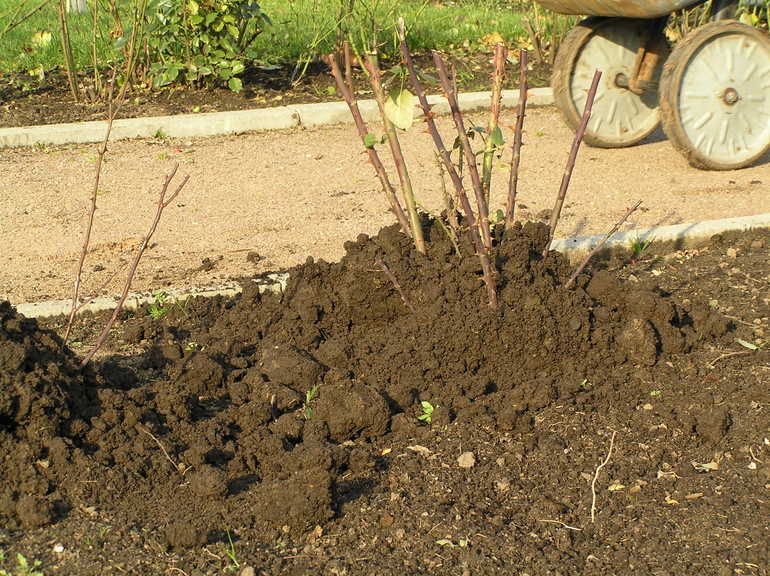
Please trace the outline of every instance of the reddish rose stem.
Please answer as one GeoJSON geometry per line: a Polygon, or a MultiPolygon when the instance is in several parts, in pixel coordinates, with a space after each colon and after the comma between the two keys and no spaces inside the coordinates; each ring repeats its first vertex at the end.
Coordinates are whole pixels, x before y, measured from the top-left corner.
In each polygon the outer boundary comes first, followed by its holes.
{"type": "Polygon", "coordinates": [[[448,76],[445,64],[440,54],[434,51],[433,58],[442,87],[446,94],[451,113],[467,162],[467,168],[470,175],[473,189],[476,197],[479,225],[481,232],[481,238],[488,251],[492,245],[487,204],[485,200],[483,185],[479,173],[475,154],[471,146],[469,138],[465,128],[463,117],[458,104],[454,87],[448,76]]]}
{"type": "Polygon", "coordinates": [[[528,55],[526,50],[520,50],[519,57],[520,62],[519,87],[519,97],[511,163],[511,167],[509,177],[509,186],[505,222],[506,229],[510,229],[513,225],[515,221],[515,205],[517,197],[518,181],[523,133],[523,127],[526,110],[527,94],[528,89],[527,72],[527,63],[528,55]]]}
{"type": "Polygon", "coordinates": [[[416,71],[412,57],[407,45],[403,21],[400,19],[398,30],[402,57],[409,73],[412,84],[424,114],[428,128],[439,156],[452,182],[463,210],[470,237],[481,263],[484,281],[488,295],[490,307],[496,308],[498,304],[496,289],[496,271],[490,259],[489,253],[480,237],[474,214],[461,179],[437,128],[432,111],[416,71]]]}
{"type": "Polygon", "coordinates": [[[353,97],[352,91],[348,89],[334,55],[328,54],[324,59],[331,69],[338,89],[349,108],[352,115],[361,140],[365,145],[369,159],[380,181],[392,211],[396,217],[404,233],[412,237],[410,226],[405,214],[397,198],[395,191],[388,177],[387,172],[374,148],[366,146],[366,139],[368,131],[357,103],[353,97]]]}
{"type": "Polygon", "coordinates": [[[591,115],[591,111],[602,72],[596,69],[588,94],[580,125],[575,135],[570,153],[553,210],[552,210],[547,240],[542,253],[543,258],[547,255],[555,232],[570,182],[578,151],[584,135],[591,115]]]}
{"type": "Polygon", "coordinates": [[[141,258],[149,245],[150,241],[156,230],[164,210],[177,196],[188,182],[190,176],[185,176],[170,197],[166,198],[169,186],[176,174],[178,167],[178,163],[166,177],[159,196],[155,217],[147,234],[137,250],[127,276],[121,296],[112,315],[101,331],[94,346],[81,362],[82,367],[86,366],[104,343],[111,329],[118,317],[128,296],[133,279],[141,258]]]}
{"type": "Polygon", "coordinates": [[[636,204],[629,209],[626,213],[610,230],[597,245],[593,248],[576,269],[565,284],[564,287],[568,289],[584,269],[595,254],[601,250],[601,249],[611,236],[615,234],[623,224],[642,204],[642,200],[639,200],[636,204]]]}

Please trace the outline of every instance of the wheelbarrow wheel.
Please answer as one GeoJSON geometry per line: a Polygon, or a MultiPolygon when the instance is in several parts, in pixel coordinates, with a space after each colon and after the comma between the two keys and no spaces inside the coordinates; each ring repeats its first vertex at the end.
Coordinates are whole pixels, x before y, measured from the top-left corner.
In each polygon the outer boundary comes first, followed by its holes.
{"type": "Polygon", "coordinates": [[[770,39],[766,32],[734,21],[718,21],[707,24],[691,33],[678,44],[665,65],[660,87],[661,97],[661,115],[664,129],[675,148],[685,156],[691,165],[702,169],[727,170],[742,168],[752,164],[770,150],[770,39]]]}
{"type": "Polygon", "coordinates": [[[649,21],[632,19],[591,17],[584,20],[569,32],[561,44],[553,66],[552,83],[555,103],[568,125],[575,131],[579,125],[592,78],[596,69],[604,72],[596,96],[591,118],[584,137],[586,143],[594,147],[614,148],[634,145],[652,134],[659,125],[657,84],[664,61],[669,52],[668,43],[661,38],[665,51],[653,76],[652,85],[642,94],[636,94],[626,87],[635,67],[637,53],[649,36],[649,21]]]}

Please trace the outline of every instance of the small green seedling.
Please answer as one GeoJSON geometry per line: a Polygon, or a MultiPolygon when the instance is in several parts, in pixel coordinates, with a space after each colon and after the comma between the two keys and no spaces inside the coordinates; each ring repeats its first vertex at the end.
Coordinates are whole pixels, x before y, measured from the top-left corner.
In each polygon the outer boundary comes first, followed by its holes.
{"type": "Polygon", "coordinates": [[[580,388],[584,390],[586,390],[590,388],[591,386],[591,384],[587,378],[585,378],[581,381],[580,386],[580,388]]]}
{"type": "Polygon", "coordinates": [[[194,341],[190,341],[185,345],[184,350],[186,352],[193,352],[198,350],[202,350],[198,343],[194,341]]]}
{"type": "Polygon", "coordinates": [[[631,240],[629,244],[629,248],[632,253],[634,261],[635,260],[639,259],[644,252],[649,248],[652,243],[654,239],[651,237],[647,239],[643,239],[637,235],[636,237],[631,240]]]}
{"type": "Polygon", "coordinates": [[[312,408],[311,403],[316,399],[319,387],[319,385],[315,385],[310,389],[306,392],[305,400],[302,411],[304,419],[309,421],[312,417],[312,408]]]}
{"type": "Polygon", "coordinates": [[[432,423],[432,416],[434,411],[434,407],[431,403],[426,401],[422,401],[421,404],[422,414],[417,417],[418,420],[430,424],[432,423]]]}
{"type": "MultiPolygon", "coordinates": [[[[0,576],[44,576],[43,572],[39,571],[38,568],[42,565],[38,559],[30,563],[26,557],[20,553],[16,553],[16,569],[10,572],[0,568],[0,576]]],[[[0,552],[0,562],[5,561],[5,556],[3,552],[0,552]]]]}
{"type": "Polygon", "coordinates": [[[148,311],[149,314],[152,319],[157,320],[161,319],[167,314],[168,310],[165,306],[168,299],[168,295],[165,291],[157,290],[152,293],[154,300],[151,304],[148,311]]]}
{"type": "Polygon", "coordinates": [[[652,390],[650,393],[650,397],[655,398],[660,397],[662,393],[662,391],[660,390],[652,390]]]}
{"type": "Polygon", "coordinates": [[[154,138],[157,139],[162,140],[167,138],[167,136],[163,130],[162,128],[158,128],[154,134],[154,138]]]}
{"type": "Polygon", "coordinates": [[[228,540],[228,545],[225,549],[225,553],[229,561],[228,565],[227,570],[232,572],[236,571],[240,568],[240,564],[238,560],[235,548],[229,529],[226,529],[226,533],[228,540]]]}

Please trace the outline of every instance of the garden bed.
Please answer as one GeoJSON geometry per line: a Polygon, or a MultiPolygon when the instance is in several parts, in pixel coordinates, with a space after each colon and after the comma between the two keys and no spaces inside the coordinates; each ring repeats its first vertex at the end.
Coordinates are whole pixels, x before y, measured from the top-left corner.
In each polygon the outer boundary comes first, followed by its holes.
{"type": "MultiPolygon", "coordinates": [[[[266,108],[279,106],[340,100],[326,66],[319,63],[310,67],[304,77],[296,83],[292,82],[293,67],[277,67],[269,69],[254,68],[244,76],[244,90],[239,94],[225,88],[199,89],[184,88],[138,91],[130,95],[120,109],[117,118],[144,117],[266,108]]],[[[52,74],[39,86],[27,85],[18,77],[0,78],[0,128],[86,121],[103,120],[107,114],[104,103],[88,104],[74,102],[64,74],[52,74]]],[[[484,52],[453,58],[458,72],[457,83],[461,91],[487,90],[492,69],[489,55],[484,52]]],[[[551,70],[546,64],[536,63],[529,75],[529,86],[534,87],[548,86],[551,70]]],[[[430,54],[416,59],[427,75],[435,75],[430,54]]],[[[358,95],[365,98],[372,95],[363,89],[358,95]]],[[[367,83],[360,80],[359,85],[364,87],[367,83]]],[[[356,76],[364,77],[358,69],[356,76]]]]}
{"type": "MultiPolygon", "coordinates": [[[[0,482],[0,544],[12,569],[16,552],[41,561],[44,573],[79,574],[219,573],[252,567],[257,574],[654,574],[766,574],[769,467],[767,386],[770,357],[765,347],[769,318],[768,232],[715,238],[702,249],[657,257],[643,252],[579,279],[571,290],[562,286],[572,269],[565,257],[553,252],[540,259],[547,228],[531,223],[505,236],[497,252],[500,309],[489,310],[471,247],[461,241],[462,260],[439,227],[427,227],[428,253],[420,256],[394,227],[346,244],[346,255],[340,263],[309,262],[293,269],[283,295],[261,295],[248,283],[237,299],[199,299],[165,309],[160,320],[143,313],[127,314],[98,363],[82,374],[73,351],[60,351],[57,335],[3,306],[0,339],[0,436],[4,473],[0,482]],[[414,313],[374,261],[378,257],[388,263],[414,313]]],[[[95,316],[73,335],[87,343],[102,322],[95,316]]]]}

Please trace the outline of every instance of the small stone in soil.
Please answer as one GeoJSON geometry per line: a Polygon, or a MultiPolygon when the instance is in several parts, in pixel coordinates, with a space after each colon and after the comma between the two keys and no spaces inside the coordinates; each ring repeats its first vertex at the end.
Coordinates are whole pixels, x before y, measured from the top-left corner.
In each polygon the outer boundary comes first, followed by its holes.
{"type": "Polygon", "coordinates": [[[457,460],[459,467],[468,469],[474,466],[476,461],[475,455],[471,452],[465,452],[459,456],[457,460]]]}

